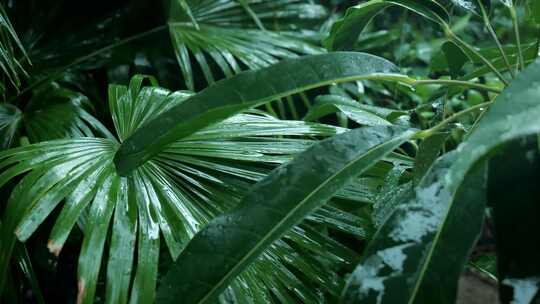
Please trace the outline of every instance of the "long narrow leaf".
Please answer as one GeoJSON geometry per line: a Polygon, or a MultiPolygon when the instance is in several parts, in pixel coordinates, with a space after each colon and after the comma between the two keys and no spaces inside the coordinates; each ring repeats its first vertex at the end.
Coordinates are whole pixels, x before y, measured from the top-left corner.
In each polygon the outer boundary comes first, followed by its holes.
{"type": "Polygon", "coordinates": [[[408,9],[432,21],[439,23],[447,22],[449,18],[448,13],[442,6],[435,1],[431,0],[424,0],[420,1],[410,0],[372,0],[349,8],[344,17],[339,20],[332,26],[330,34],[324,41],[325,47],[329,50],[352,50],[359,36],[368,24],[373,18],[387,7],[395,5],[408,9]]]}
{"type": "Polygon", "coordinates": [[[262,70],[245,72],[234,77],[218,82],[196,95],[165,112],[136,132],[124,142],[115,157],[115,163],[119,174],[127,174],[159,152],[174,141],[192,134],[209,125],[223,120],[239,112],[289,95],[332,83],[366,79],[383,79],[390,74],[397,72],[396,67],[391,63],[379,57],[361,53],[344,52],[310,56],[297,59],[286,60],[262,70]]]}
{"type": "Polygon", "coordinates": [[[400,127],[375,127],[359,129],[331,138],[315,145],[289,163],[275,170],[266,178],[257,184],[243,200],[238,208],[231,212],[215,219],[193,238],[163,281],[158,293],[158,300],[163,303],[175,303],[181,295],[183,303],[211,303],[227,287],[230,282],[248,266],[270,245],[292,227],[302,221],[306,215],[322,205],[353,178],[363,172],[411,137],[416,132],[400,127]]]}
{"type": "Polygon", "coordinates": [[[479,225],[482,221],[484,203],[479,199],[460,199],[459,193],[466,191],[470,192],[479,187],[465,178],[471,174],[475,166],[501,145],[518,138],[540,132],[540,104],[538,100],[540,96],[540,61],[537,61],[520,74],[514,82],[499,96],[470,136],[455,152],[439,160],[439,164],[423,178],[416,190],[416,196],[412,201],[395,211],[380,229],[378,235],[372,242],[363,262],[357,269],[344,293],[344,298],[347,303],[425,303],[450,303],[453,298],[459,274],[454,271],[450,272],[444,267],[452,260],[454,269],[461,269],[480,229],[479,225]],[[458,240],[457,244],[448,240],[458,240]]]}

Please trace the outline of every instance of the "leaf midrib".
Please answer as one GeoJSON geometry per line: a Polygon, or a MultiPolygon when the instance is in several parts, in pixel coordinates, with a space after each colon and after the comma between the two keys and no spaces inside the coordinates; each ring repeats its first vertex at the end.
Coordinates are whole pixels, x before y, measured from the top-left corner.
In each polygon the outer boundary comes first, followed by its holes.
{"type": "MultiPolygon", "coordinates": [[[[416,300],[416,296],[419,290],[419,288],[423,281],[429,264],[431,264],[431,260],[433,256],[434,252],[442,233],[442,231],[446,225],[449,215],[453,207],[454,207],[455,197],[457,193],[457,190],[452,193],[450,197],[450,205],[447,209],[447,211],[442,221],[432,242],[433,245],[430,248],[427,256],[426,261],[422,266],[420,270],[419,279],[417,280],[410,298],[407,304],[412,304],[416,300]]],[[[463,179],[460,180],[459,184],[462,184],[463,179]]]]}
{"type": "MultiPolygon", "coordinates": [[[[333,179],[338,175],[361,160],[381,147],[394,142],[396,139],[402,137],[400,136],[392,139],[386,142],[380,144],[370,149],[349,163],[337,172],[325,180],[322,184],[318,186],[295,207],[290,211],[286,217],[285,217],[272,228],[266,236],[261,239],[256,244],[251,250],[228,271],[218,283],[214,285],[211,290],[207,292],[205,296],[199,301],[196,303],[201,304],[206,302],[216,290],[216,286],[222,285],[231,275],[235,271],[250,257],[254,254],[254,253],[261,245],[263,243],[285,222],[307,201],[316,193],[329,183],[333,179]]],[[[365,170],[374,164],[366,166],[365,170]]]]}

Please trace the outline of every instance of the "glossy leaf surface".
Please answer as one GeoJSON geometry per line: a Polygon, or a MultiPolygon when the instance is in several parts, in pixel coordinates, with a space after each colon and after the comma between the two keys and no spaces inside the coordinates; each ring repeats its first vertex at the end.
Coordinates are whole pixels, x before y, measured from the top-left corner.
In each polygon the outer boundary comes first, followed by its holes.
{"type": "Polygon", "coordinates": [[[0,106],[0,150],[5,149],[10,147],[17,138],[17,136],[22,118],[21,111],[16,107],[10,104],[5,104],[1,103],[0,106]]]}
{"type": "Polygon", "coordinates": [[[164,113],[137,131],[123,143],[115,158],[116,168],[120,174],[127,174],[161,151],[174,141],[190,135],[203,128],[231,116],[236,113],[282,97],[332,83],[366,79],[385,79],[385,75],[397,72],[396,67],[391,63],[381,58],[371,55],[360,53],[344,52],[310,56],[292,60],[286,60],[267,68],[256,71],[249,71],[218,82],[164,113]]]}
{"type": "Polygon", "coordinates": [[[467,55],[461,48],[451,41],[448,41],[443,44],[441,48],[446,58],[447,64],[449,68],[451,77],[456,79],[460,77],[463,66],[470,60],[467,55]]]}
{"type": "Polygon", "coordinates": [[[176,1],[172,0],[169,21],[169,30],[178,62],[180,66],[186,87],[191,90],[195,90],[195,77],[199,68],[207,83],[212,84],[223,75],[228,78],[246,69],[254,70],[274,64],[283,59],[297,57],[301,55],[322,53],[322,49],[307,41],[288,34],[284,31],[271,30],[275,27],[286,28],[290,26],[302,27],[302,22],[297,23],[286,17],[300,6],[311,13],[299,19],[317,20],[325,17],[327,13],[323,6],[312,3],[303,3],[299,0],[271,1],[249,1],[226,0],[219,1],[207,0],[188,0],[176,1]]]}
{"type": "MultiPolygon", "coordinates": [[[[120,143],[114,138],[75,138],[43,142],[0,152],[0,187],[26,173],[11,194],[1,228],[0,279],[5,280],[16,239],[26,241],[58,210],[47,245],[50,252],[59,256],[76,224],[82,221],[85,233],[78,263],[78,302],[92,304],[99,289],[98,278],[106,277],[105,300],[111,303],[154,302],[162,242],[172,260],[176,259],[194,234],[216,216],[234,207],[252,184],[262,179],[276,166],[286,162],[315,143],[310,137],[327,137],[342,133],[348,129],[301,121],[284,121],[257,111],[253,110],[229,118],[173,143],[164,151],[126,177],[117,176],[113,163],[113,156],[120,143]]],[[[335,206],[324,206],[266,250],[261,258],[236,279],[221,297],[249,301],[253,299],[266,300],[278,295],[285,298],[299,297],[306,303],[318,303],[319,289],[336,297],[344,281],[335,274],[336,269],[349,266],[358,261],[358,254],[314,227],[323,227],[363,238],[370,233],[367,221],[354,214],[341,210],[335,206]],[[316,289],[307,288],[315,283],[316,289]]],[[[159,87],[143,85],[147,77],[135,76],[129,86],[111,85],[109,91],[109,101],[117,138],[122,140],[163,112],[193,95],[186,91],[172,92],[159,87]]],[[[366,186],[363,180],[357,179],[338,195],[341,200],[370,202],[374,186],[366,186]]],[[[410,160],[400,160],[410,164],[410,160]]]]}
{"type": "Polygon", "coordinates": [[[540,113],[540,106],[536,101],[540,95],[540,62],[536,62],[523,71],[517,78],[495,101],[468,139],[456,149],[454,153],[445,155],[420,183],[416,190],[416,198],[396,211],[381,228],[369,247],[369,253],[356,271],[344,293],[344,301],[351,303],[363,301],[377,303],[383,300],[389,303],[402,303],[405,298],[408,303],[422,303],[428,301],[442,302],[452,300],[451,296],[456,285],[458,273],[448,274],[441,270],[450,258],[455,261],[452,268],[462,267],[480,229],[484,202],[480,199],[460,199],[460,193],[474,193],[477,188],[465,177],[474,178],[478,173],[472,168],[500,145],[521,137],[540,132],[540,122],[537,118],[540,113]],[[447,282],[439,287],[444,287],[445,296],[432,286],[436,282],[447,282]],[[383,258],[389,254],[393,257],[389,261],[383,258]],[[447,239],[460,241],[446,242],[447,239]],[[466,214],[466,220],[460,220],[466,214]],[[390,286],[402,286],[397,289],[390,286]]]}
{"type": "Polygon", "coordinates": [[[538,180],[540,179],[540,155],[536,136],[529,137],[510,142],[501,149],[490,161],[489,200],[493,207],[497,242],[497,267],[499,278],[502,283],[500,289],[501,301],[511,303],[532,303],[533,297],[537,294],[540,287],[540,264],[536,258],[540,243],[539,235],[531,232],[536,231],[540,228],[536,218],[540,212],[538,180]]]}
{"type": "Polygon", "coordinates": [[[299,155],[291,162],[274,170],[269,176],[258,183],[244,198],[238,208],[213,220],[209,225],[196,235],[179,257],[178,261],[165,277],[158,293],[158,300],[164,303],[173,303],[182,295],[184,303],[212,303],[219,294],[228,286],[229,282],[259,257],[262,252],[292,227],[302,221],[306,215],[322,205],[354,177],[360,174],[411,137],[416,132],[399,127],[375,127],[358,129],[339,135],[315,145],[299,155]]]}
{"type": "Polygon", "coordinates": [[[339,20],[333,25],[329,36],[325,39],[324,44],[327,49],[331,51],[348,50],[352,49],[359,36],[370,21],[378,14],[387,7],[395,5],[408,9],[428,19],[437,23],[444,23],[448,21],[449,17],[445,9],[435,1],[431,0],[418,1],[410,0],[372,0],[352,7],[347,10],[344,17],[339,20]]]}
{"type": "Polygon", "coordinates": [[[387,119],[398,111],[394,111],[360,104],[351,99],[339,96],[331,95],[326,96],[319,96],[317,97],[315,106],[311,108],[304,118],[305,121],[314,121],[329,114],[340,112],[353,121],[361,125],[370,126],[387,126],[393,124],[387,119]]]}
{"type": "MultiPolygon", "coordinates": [[[[483,16],[483,14],[482,10],[486,11],[486,15],[490,13],[491,7],[491,1],[493,0],[451,0],[454,5],[469,12],[473,13],[479,16],[483,16]]],[[[501,2],[512,1],[510,0],[498,0],[501,2]]]]}
{"type": "Polygon", "coordinates": [[[419,149],[417,153],[415,161],[414,174],[413,181],[416,186],[426,174],[429,170],[438,157],[449,135],[448,133],[438,133],[423,140],[420,144],[419,149]]]}

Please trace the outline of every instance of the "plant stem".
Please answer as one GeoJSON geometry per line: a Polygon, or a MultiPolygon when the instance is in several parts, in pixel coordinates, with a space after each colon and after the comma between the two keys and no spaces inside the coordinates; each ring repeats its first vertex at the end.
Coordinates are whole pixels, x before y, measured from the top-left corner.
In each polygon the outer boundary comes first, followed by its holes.
{"type": "Polygon", "coordinates": [[[502,56],[505,63],[513,79],[515,79],[516,75],[514,71],[511,67],[509,60],[506,54],[498,37],[493,28],[485,10],[482,5],[482,9],[483,17],[485,25],[496,44],[499,51],[502,56]]]}
{"type": "Polygon", "coordinates": [[[271,102],[268,102],[264,104],[266,111],[271,115],[277,118],[278,118],[278,116],[274,110],[272,106],[271,102]]]}
{"type": "Polygon", "coordinates": [[[288,105],[290,111],[293,119],[295,120],[299,120],[299,116],[295,106],[293,98],[291,96],[287,96],[286,98],[288,105]]]}
{"type": "Polygon", "coordinates": [[[416,138],[424,139],[438,132],[446,127],[450,123],[461,117],[469,114],[475,111],[489,106],[493,102],[486,102],[471,107],[464,110],[460,112],[454,114],[441,122],[435,126],[429,129],[418,132],[415,137],[416,138]]]}
{"type": "Polygon", "coordinates": [[[507,87],[509,83],[493,64],[478,51],[476,49],[460,38],[453,32],[446,23],[443,28],[447,37],[460,46],[466,49],[473,54],[483,62],[500,80],[507,87]]]}
{"type": "Polygon", "coordinates": [[[440,85],[457,86],[462,86],[479,90],[491,92],[498,94],[500,94],[502,91],[496,88],[472,82],[467,81],[451,80],[437,79],[439,80],[417,80],[412,83],[413,86],[426,85],[436,84],[440,85]]]}
{"type": "Polygon", "coordinates": [[[23,90],[18,94],[12,98],[7,102],[11,103],[16,100],[24,94],[36,88],[49,81],[53,80],[62,75],[63,72],[88,60],[103,53],[111,50],[115,48],[156,33],[167,29],[169,25],[163,25],[149,30],[129,37],[90,53],[91,54],[86,55],[75,60],[71,63],[65,66],[58,71],[51,74],[35,82],[23,90]]]}
{"type": "Polygon", "coordinates": [[[304,92],[300,93],[299,94],[303,103],[307,110],[309,110],[311,108],[311,104],[308,97],[307,96],[304,92]]]}
{"type": "Polygon", "coordinates": [[[519,27],[518,19],[515,7],[512,5],[513,6],[509,6],[509,9],[514,29],[515,37],[518,50],[519,66],[520,70],[524,69],[525,64],[524,63],[523,51],[522,51],[520,34],[519,27]]]}
{"type": "Polygon", "coordinates": [[[253,20],[259,29],[263,31],[266,31],[266,28],[258,17],[256,13],[253,11],[249,5],[248,1],[244,0],[240,0],[239,2],[246,12],[253,20]]]}
{"type": "Polygon", "coordinates": [[[502,56],[506,65],[510,72],[513,79],[515,79],[516,75],[513,70],[512,70],[507,56],[493,28],[489,19],[489,17],[481,1],[477,1],[481,9],[485,25],[492,37],[496,44],[498,49],[502,56]]]}
{"type": "Polygon", "coordinates": [[[484,115],[485,115],[486,111],[482,111],[478,116],[472,126],[469,130],[467,134],[464,135],[464,138],[467,139],[478,126],[480,122],[484,115]]]}
{"type": "Polygon", "coordinates": [[[276,100],[277,105],[279,114],[279,118],[282,119],[286,119],[286,113],[283,101],[283,99],[280,99],[276,100]]]}

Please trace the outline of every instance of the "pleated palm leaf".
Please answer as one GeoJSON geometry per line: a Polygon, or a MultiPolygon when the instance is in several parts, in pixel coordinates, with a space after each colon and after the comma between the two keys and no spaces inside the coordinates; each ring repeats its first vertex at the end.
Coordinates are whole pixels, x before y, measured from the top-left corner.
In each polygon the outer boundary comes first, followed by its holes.
{"type": "Polygon", "coordinates": [[[43,88],[34,91],[34,95],[24,107],[20,108],[16,105],[8,103],[0,103],[0,150],[8,148],[15,145],[21,136],[25,136],[32,143],[54,139],[73,137],[82,137],[98,135],[108,137],[113,137],[107,129],[91,114],[94,107],[88,98],[80,93],[62,87],[54,82],[43,88]]]}
{"type": "Polygon", "coordinates": [[[302,28],[303,23],[315,20],[321,20],[327,15],[324,7],[315,4],[297,0],[282,0],[278,1],[268,0],[173,0],[171,2],[169,28],[176,55],[183,73],[185,85],[191,90],[195,90],[195,81],[193,77],[194,63],[198,65],[207,83],[211,84],[223,75],[228,78],[244,69],[256,69],[276,63],[281,59],[295,57],[299,55],[321,53],[322,49],[304,39],[298,38],[300,35],[285,32],[289,30],[302,28]]]}
{"type": "MultiPolygon", "coordinates": [[[[66,137],[93,136],[96,131],[101,135],[111,136],[108,131],[86,110],[91,110],[92,105],[88,98],[77,92],[64,88],[56,83],[50,82],[43,87],[33,90],[33,95],[24,107],[4,101],[0,102],[0,150],[8,148],[14,145],[21,135],[27,136],[30,142],[35,142],[66,137]]],[[[4,9],[0,4],[0,65],[4,75],[3,80],[7,80],[18,90],[21,83],[21,75],[28,78],[29,76],[18,59],[18,54],[27,59],[25,50],[6,14],[4,9]]],[[[4,95],[8,88],[3,81],[0,85],[0,93],[4,95]]]]}
{"type": "MultiPolygon", "coordinates": [[[[101,265],[106,265],[106,302],[111,303],[126,303],[130,297],[133,302],[151,303],[154,298],[162,238],[173,261],[197,231],[217,215],[235,206],[253,182],[263,178],[274,166],[287,161],[313,143],[312,137],[327,137],[346,130],[337,127],[300,121],[283,121],[256,111],[238,115],[177,142],[125,178],[117,175],[112,158],[120,143],[137,129],[160,113],[187,99],[192,93],[183,91],[173,92],[154,86],[142,86],[145,77],[138,76],[133,78],[129,86],[112,85],[109,91],[109,103],[118,139],[85,137],[44,142],[0,152],[0,186],[20,175],[25,174],[11,194],[1,228],[2,252],[0,259],[0,276],[4,279],[16,237],[21,241],[27,240],[54,209],[61,208],[49,238],[48,247],[57,256],[77,223],[84,234],[78,268],[78,303],[93,303],[101,265]]],[[[220,298],[225,303],[263,303],[276,301],[284,303],[320,303],[325,295],[338,296],[344,281],[335,272],[358,260],[357,254],[325,233],[326,229],[338,230],[363,239],[369,232],[369,222],[329,204],[315,213],[268,249],[263,256],[237,279],[220,298]]],[[[359,202],[370,202],[377,186],[374,180],[362,180],[341,193],[340,197],[359,202]]]]}
{"type": "Polygon", "coordinates": [[[18,58],[24,59],[28,59],[26,52],[14,29],[2,4],[0,2],[0,68],[3,73],[2,81],[0,83],[0,92],[2,96],[7,88],[6,84],[6,80],[10,83],[17,89],[21,84],[20,75],[26,75],[26,72],[18,58]]]}
{"type": "MultiPolygon", "coordinates": [[[[78,42],[72,37],[67,42],[73,49],[65,50],[64,45],[58,44],[54,47],[45,48],[35,47],[46,31],[40,22],[43,16],[37,17],[30,22],[30,28],[21,31],[23,39],[19,38],[4,9],[0,3],[0,66],[4,75],[0,84],[0,92],[4,97],[0,104],[0,150],[17,145],[20,138],[25,137],[32,143],[53,139],[69,137],[94,136],[94,134],[109,137],[113,136],[91,115],[94,111],[94,105],[86,96],[65,86],[65,81],[51,81],[58,78],[69,78],[71,74],[66,72],[70,64],[71,57],[65,56],[66,52],[78,55],[85,46],[85,52],[91,52],[99,45],[94,41],[109,42],[111,39],[105,39],[96,31],[92,31],[98,36],[91,41],[84,35],[78,32],[74,36],[79,38],[78,42]],[[12,93],[6,85],[5,81],[10,81],[16,90],[12,93]],[[66,58],[57,62],[53,59],[62,56],[66,58]],[[53,76],[51,71],[59,72],[53,76]],[[31,59],[35,64],[29,65],[31,59]],[[26,52],[25,45],[30,51],[26,52]],[[25,80],[23,86],[21,79],[25,80]],[[75,52],[76,47],[79,52],[75,52]]],[[[20,9],[12,12],[15,18],[21,18],[20,6],[25,6],[20,4],[15,6],[20,9]]],[[[105,27],[106,22],[111,23],[110,18],[89,29],[105,27]]],[[[27,6],[33,9],[33,2],[27,6]]],[[[54,15],[55,10],[51,10],[50,14],[54,15]]],[[[59,4],[55,3],[53,7],[59,4]]]]}

